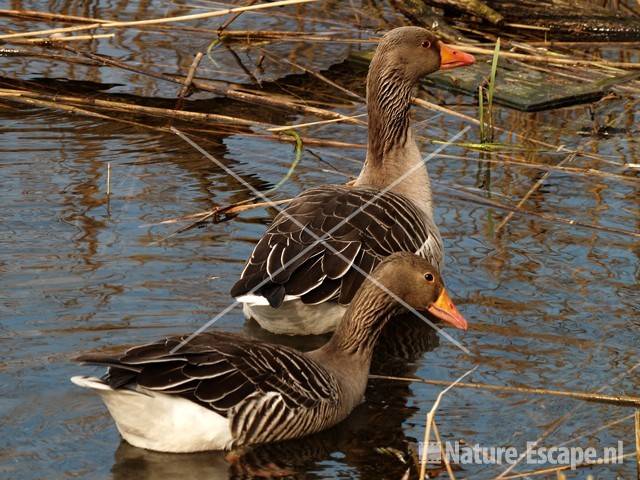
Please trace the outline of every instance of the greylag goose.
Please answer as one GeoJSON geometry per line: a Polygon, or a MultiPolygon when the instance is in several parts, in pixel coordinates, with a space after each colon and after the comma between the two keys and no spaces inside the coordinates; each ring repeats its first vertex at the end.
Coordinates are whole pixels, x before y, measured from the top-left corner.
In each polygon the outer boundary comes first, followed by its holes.
{"type": "Polygon", "coordinates": [[[203,333],[185,342],[185,337],[170,337],[155,343],[132,348],[117,356],[91,354],[79,357],[79,361],[107,366],[108,370],[103,378],[80,376],[70,379],[77,385],[91,389],[100,394],[124,439],[134,446],[165,452],[189,452],[227,449],[294,438],[327,429],[344,419],[363,400],[373,349],[381,330],[390,318],[410,307],[428,311],[443,321],[465,330],[467,325],[447,294],[437,270],[427,260],[404,251],[390,256],[378,265],[371,278],[364,281],[347,310],[344,318],[326,345],[307,353],[229,333],[203,333]]]}
{"type": "Polygon", "coordinates": [[[409,114],[412,90],[421,77],[438,70],[473,64],[475,57],[455,50],[441,42],[430,31],[417,27],[401,27],[388,32],[379,43],[370,65],[367,80],[368,148],[362,172],[352,186],[328,185],[310,189],[297,196],[274,220],[254,249],[231,293],[243,306],[245,316],[254,318],[262,328],[277,334],[320,334],[334,330],[363,279],[363,273],[369,273],[385,257],[394,252],[407,251],[420,254],[440,270],[443,259],[443,248],[439,231],[433,219],[432,198],[429,177],[410,127],[409,114]]]}

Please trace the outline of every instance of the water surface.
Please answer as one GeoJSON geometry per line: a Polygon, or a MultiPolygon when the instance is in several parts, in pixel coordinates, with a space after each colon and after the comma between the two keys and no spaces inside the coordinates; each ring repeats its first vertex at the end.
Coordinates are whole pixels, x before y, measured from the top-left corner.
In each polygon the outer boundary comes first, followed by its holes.
{"type": "MultiPolygon", "coordinates": [[[[274,211],[255,210],[227,223],[206,226],[168,237],[184,224],[152,225],[165,220],[251,197],[249,190],[174,135],[0,101],[0,179],[2,204],[0,230],[0,414],[0,475],[4,478],[230,478],[268,466],[281,474],[313,478],[401,478],[424,431],[424,417],[442,387],[382,380],[372,381],[366,401],[346,422],[325,433],[302,440],[249,452],[237,463],[229,464],[222,454],[168,455],[143,451],[124,444],[98,398],[69,384],[70,375],[100,371],[71,362],[80,352],[150,341],[162,336],[194,331],[231,303],[228,292],[274,211]],[[111,197],[106,201],[107,163],[111,163],[111,197]]],[[[555,165],[567,154],[538,148],[505,134],[496,140],[528,147],[524,152],[487,154],[452,145],[428,163],[436,194],[436,217],[446,243],[446,282],[471,326],[469,332],[448,331],[472,353],[468,355],[446,340],[404,369],[406,374],[450,381],[479,364],[468,381],[638,395],[638,344],[640,327],[639,238],[527,216],[514,216],[499,235],[494,230],[507,212],[454,196],[467,193],[514,206],[545,172],[486,160],[514,160],[555,165]]],[[[627,91],[621,98],[596,106],[596,118],[616,118],[619,130],[603,138],[577,133],[592,126],[586,106],[533,114],[497,109],[496,124],[565,148],[582,148],[593,156],[579,156],[568,165],[628,176],[629,180],[552,172],[524,206],[542,214],[631,231],[640,231],[640,175],[623,163],[640,163],[635,95],[627,91]]],[[[436,417],[444,440],[523,448],[566,415],[542,444],[603,447],[625,442],[625,453],[634,452],[631,409],[546,396],[528,396],[459,389],[447,394],[436,417]]],[[[116,69],[91,67],[26,57],[5,57],[0,59],[3,77],[31,80],[44,77],[116,84],[108,93],[154,98],[164,108],[174,106],[177,86],[116,69]]],[[[342,182],[359,171],[367,131],[358,125],[332,124],[304,130],[305,135],[357,144],[349,149],[308,146],[295,173],[274,196],[282,199],[324,182],[342,182]]],[[[204,134],[203,146],[254,187],[266,190],[281,179],[294,157],[291,144],[243,134],[204,134]]],[[[98,52],[167,72],[187,69],[196,50],[206,48],[212,37],[204,33],[128,30],[96,45],[98,52]]],[[[232,26],[237,29],[299,30],[313,32],[352,30],[348,36],[366,38],[383,25],[370,9],[359,13],[360,30],[353,32],[356,10],[327,5],[280,9],[278,15],[244,14],[232,26]]],[[[12,7],[127,20],[198,12],[221,3],[81,1],[12,2],[12,7]]],[[[367,45],[295,41],[259,45],[272,53],[315,69],[362,94],[365,74],[348,63],[328,69],[367,45]]],[[[296,95],[311,95],[349,115],[363,112],[362,106],[311,76],[288,76],[295,68],[267,60],[258,76],[296,95]]],[[[287,125],[318,119],[217,98],[200,92],[186,102],[189,108],[287,125]]],[[[437,148],[429,140],[446,140],[467,126],[461,120],[425,110],[414,111],[424,154],[437,148]]],[[[229,50],[217,48],[214,65],[206,58],[198,75],[248,85],[253,83],[229,50]]],[[[431,98],[475,117],[473,98],[430,89],[431,98]]],[[[211,328],[258,334],[236,307],[211,328]]],[[[633,478],[636,464],[629,458],[624,464],[592,470],[602,478],[633,478]]],[[[464,465],[459,478],[492,478],[507,467],[491,465],[464,465]]],[[[1,18],[2,31],[46,28],[49,24],[1,18]]],[[[234,54],[253,69],[261,51],[238,45],[234,54]]],[[[202,29],[216,29],[222,18],[188,24],[202,29]]],[[[480,140],[475,126],[461,138],[466,143],[480,140]]],[[[398,24],[400,17],[386,10],[387,20],[398,24]]],[[[588,469],[572,475],[582,479],[588,469]]]]}

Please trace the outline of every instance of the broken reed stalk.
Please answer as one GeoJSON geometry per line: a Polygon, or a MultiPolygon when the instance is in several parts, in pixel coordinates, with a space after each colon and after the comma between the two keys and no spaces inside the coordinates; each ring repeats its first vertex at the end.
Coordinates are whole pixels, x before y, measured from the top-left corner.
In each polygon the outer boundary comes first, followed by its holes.
{"type": "MultiPolygon", "coordinates": [[[[640,63],[624,62],[600,61],[580,59],[559,58],[554,56],[523,54],[503,51],[499,53],[499,57],[511,58],[526,61],[550,63],[564,65],[582,65],[598,67],[610,67],[628,69],[640,69],[640,63]]],[[[465,52],[483,54],[494,54],[492,50],[465,44],[455,44],[455,48],[465,52]]]]}
{"type": "MultiPolygon", "coordinates": [[[[99,67],[103,66],[100,63],[90,59],[74,58],[64,55],[60,55],[49,52],[44,53],[42,52],[37,52],[29,50],[20,50],[19,53],[12,54],[8,53],[4,54],[7,56],[14,56],[22,58],[30,57],[33,58],[43,58],[49,61],[67,62],[66,63],[99,67]]],[[[11,41],[10,44],[26,45],[25,41],[11,41]]]]}
{"type": "MultiPolygon", "coordinates": [[[[614,405],[640,408],[640,397],[624,395],[609,395],[597,393],[569,391],[565,390],[556,390],[539,388],[504,386],[481,383],[469,383],[459,382],[455,385],[461,388],[468,388],[492,391],[504,393],[529,394],[536,395],[546,395],[577,399],[589,402],[614,405]]],[[[410,382],[416,382],[431,385],[449,385],[450,382],[442,380],[434,380],[417,377],[402,377],[370,374],[368,378],[410,382]]]]}
{"type": "Polygon", "coordinates": [[[228,39],[235,40],[244,40],[248,41],[253,40],[277,40],[286,39],[290,37],[298,39],[305,39],[309,38],[315,40],[332,40],[335,35],[342,35],[346,32],[337,32],[329,31],[321,33],[294,31],[255,30],[226,30],[220,33],[220,38],[224,40],[228,39]]]}
{"type": "Polygon", "coordinates": [[[30,91],[13,89],[6,89],[0,88],[0,97],[10,98],[23,97],[43,100],[62,105],[66,103],[77,105],[92,106],[106,109],[153,116],[174,118],[186,121],[207,122],[218,122],[227,123],[232,125],[269,128],[273,126],[271,124],[218,114],[205,113],[145,106],[130,103],[107,100],[91,97],[80,97],[68,95],[49,95],[30,91]]]}
{"type": "Polygon", "coordinates": [[[92,18],[55,13],[27,10],[22,10],[0,9],[0,15],[4,16],[8,16],[25,19],[32,18],[46,20],[69,22],[92,23],[109,23],[109,21],[92,18]]]}
{"type": "MultiPolygon", "coordinates": [[[[226,207],[218,207],[213,209],[190,224],[177,230],[166,236],[156,241],[152,242],[152,246],[158,244],[176,235],[186,231],[208,220],[209,218],[214,217],[214,223],[219,223],[232,218],[239,213],[250,209],[257,208],[257,203],[248,203],[256,200],[252,198],[226,207]]],[[[295,170],[302,156],[303,148],[301,137],[294,131],[290,131],[289,134],[294,137],[296,142],[295,157],[286,175],[273,187],[260,193],[262,198],[268,193],[272,193],[280,187],[288,180],[295,170]]],[[[211,161],[232,176],[237,177],[233,172],[226,167],[218,160],[182,132],[174,127],[170,127],[170,131],[178,136],[211,161]]],[[[273,206],[291,201],[291,199],[287,199],[279,202],[261,202],[261,206],[273,206]]]]}
{"type": "MultiPolygon", "coordinates": [[[[541,176],[520,200],[515,207],[516,209],[520,209],[523,205],[530,197],[530,196],[540,188],[551,174],[551,171],[547,171],[541,176]]],[[[512,211],[507,214],[498,225],[495,229],[496,234],[508,223],[515,213],[512,211]]],[[[577,152],[569,154],[556,165],[561,167],[575,159],[577,155],[577,152]]]]}
{"type": "MultiPolygon", "coordinates": [[[[282,204],[288,203],[293,199],[284,199],[284,200],[264,202],[252,203],[247,204],[241,202],[223,207],[216,207],[207,211],[194,214],[181,218],[185,219],[188,217],[197,218],[189,224],[180,228],[170,234],[150,243],[150,245],[157,245],[179,234],[189,230],[211,219],[214,224],[221,223],[230,220],[242,212],[261,207],[265,208],[272,207],[282,204]]],[[[140,225],[140,228],[172,223],[171,219],[157,223],[140,225]]]]}
{"type": "MultiPolygon", "coordinates": [[[[277,127],[267,128],[268,131],[275,132],[279,132],[294,129],[303,128],[334,123],[346,121],[343,119],[331,119],[329,120],[324,120],[291,125],[287,126],[281,126],[277,127]]],[[[366,117],[368,114],[364,113],[350,116],[347,118],[357,118],[366,117]]]]}
{"type": "Polygon", "coordinates": [[[276,200],[267,202],[245,203],[238,203],[222,207],[215,207],[211,209],[180,217],[164,220],[159,222],[140,225],[140,227],[148,227],[173,224],[185,221],[195,221],[194,224],[186,227],[187,230],[198,224],[203,222],[213,217],[213,223],[219,223],[229,218],[234,217],[243,212],[259,208],[267,208],[290,203],[294,198],[276,200]]]}
{"type": "Polygon", "coordinates": [[[262,92],[255,92],[248,89],[239,89],[235,87],[221,87],[209,81],[196,79],[193,83],[199,89],[221,94],[233,99],[247,103],[287,109],[298,113],[314,115],[326,119],[340,119],[348,123],[365,126],[366,123],[348,116],[332,111],[299,103],[282,95],[269,95],[262,92]]]}
{"type": "Polygon", "coordinates": [[[453,382],[447,382],[447,386],[438,395],[432,407],[426,416],[425,431],[423,442],[419,479],[424,480],[426,473],[427,453],[431,428],[434,421],[435,413],[442,399],[447,392],[455,386],[459,385],[462,380],[477,369],[477,365],[469,370],[458,378],[453,382]]]}
{"type": "MultiPolygon", "coordinates": [[[[94,17],[85,17],[29,10],[16,10],[0,9],[0,16],[8,16],[26,20],[31,19],[58,21],[73,23],[100,23],[104,24],[113,23],[109,20],[106,20],[94,17]]],[[[217,30],[202,28],[172,25],[171,26],[157,25],[152,25],[145,27],[139,27],[146,29],[158,31],[163,31],[170,30],[174,32],[178,31],[208,35],[216,34],[217,30]]],[[[12,43],[19,40],[9,39],[12,43]]]]}
{"type": "Polygon", "coordinates": [[[4,97],[11,101],[24,104],[56,110],[61,110],[73,114],[78,114],[103,120],[123,123],[129,125],[135,126],[162,132],[167,132],[168,128],[157,127],[115,117],[110,116],[95,112],[71,105],[67,105],[59,103],[42,100],[34,98],[28,98],[20,95],[6,94],[0,90],[0,97],[4,97]]]}
{"type": "Polygon", "coordinates": [[[72,27],[59,28],[0,35],[0,40],[4,39],[45,35],[74,31],[86,30],[100,28],[124,28],[148,25],[154,25],[178,22],[197,20],[248,11],[258,10],[283,6],[314,2],[318,0],[282,0],[273,2],[242,7],[238,7],[195,14],[135,21],[126,21],[122,22],[114,21],[106,21],[102,20],[92,24],[72,27]]]}
{"type": "MultiPolygon", "coordinates": [[[[549,165],[538,163],[531,163],[520,160],[511,160],[504,158],[497,159],[489,158],[482,158],[468,157],[438,153],[435,157],[446,158],[467,161],[472,161],[484,163],[490,163],[500,165],[511,165],[526,168],[552,172],[555,171],[569,175],[580,176],[603,178],[635,184],[640,184],[640,179],[636,177],[622,175],[591,168],[565,167],[558,164],[554,165],[549,165]]],[[[576,152],[579,154],[582,152],[576,152]]]]}
{"type": "Polygon", "coordinates": [[[449,476],[450,480],[456,480],[456,479],[447,455],[445,446],[440,436],[436,421],[434,419],[433,424],[433,428],[435,437],[440,449],[443,463],[444,463],[446,470],[449,476]]]}
{"type": "Polygon", "coordinates": [[[44,45],[47,46],[53,44],[66,42],[81,41],[110,38],[116,37],[112,32],[111,34],[80,35],[74,36],[54,37],[50,37],[42,39],[26,39],[21,42],[23,44],[44,45]]]}
{"type": "Polygon", "coordinates": [[[604,232],[630,236],[640,239],[640,232],[614,227],[609,227],[556,216],[522,208],[518,208],[495,201],[475,194],[468,191],[463,191],[441,183],[432,181],[431,183],[453,191],[457,193],[444,193],[450,197],[462,200],[471,201],[477,204],[499,209],[511,211],[516,214],[534,216],[550,222],[560,223],[604,232]],[[464,193],[461,196],[460,192],[464,193]]]}
{"type": "Polygon", "coordinates": [[[197,52],[188,71],[187,75],[180,90],[178,94],[178,99],[181,100],[188,95],[191,88],[192,82],[196,71],[202,59],[204,54],[201,52],[197,52]]]}
{"type": "MultiPolygon", "coordinates": [[[[477,125],[479,125],[479,121],[472,117],[422,99],[414,98],[413,100],[413,104],[429,110],[445,113],[445,114],[459,118],[467,122],[477,125]]],[[[560,151],[568,153],[576,152],[576,150],[570,150],[563,146],[559,147],[544,141],[529,137],[523,134],[500,127],[496,126],[493,128],[498,131],[512,135],[525,142],[529,142],[549,148],[555,151],[560,151]]],[[[602,156],[587,152],[580,152],[581,156],[607,162],[602,156]]]]}
{"type": "MultiPolygon", "coordinates": [[[[226,20],[217,30],[219,35],[238,18],[245,12],[241,11],[226,20]]],[[[255,4],[257,0],[249,0],[249,1],[246,6],[251,6],[255,4]]]]}
{"type": "MultiPolygon", "coordinates": [[[[176,102],[175,106],[175,110],[182,110],[184,105],[184,98],[190,94],[192,90],[192,82],[196,71],[203,57],[203,52],[197,52],[191,64],[186,77],[178,93],[176,102]]],[[[170,119],[169,126],[172,124],[170,119]]]]}

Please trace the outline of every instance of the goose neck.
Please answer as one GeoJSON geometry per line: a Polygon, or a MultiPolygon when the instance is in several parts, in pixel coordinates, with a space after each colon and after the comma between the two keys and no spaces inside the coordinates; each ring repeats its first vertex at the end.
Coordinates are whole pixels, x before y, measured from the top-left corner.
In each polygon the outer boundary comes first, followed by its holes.
{"type": "Polygon", "coordinates": [[[402,308],[388,293],[367,278],[347,309],[344,316],[329,342],[318,351],[321,355],[358,358],[367,365],[367,370],[375,345],[384,326],[390,318],[399,312],[402,308]]]}
{"type": "Polygon", "coordinates": [[[409,113],[414,79],[407,79],[401,71],[376,63],[371,66],[367,82],[367,99],[369,123],[368,128],[368,148],[364,166],[354,185],[359,186],[367,186],[382,189],[386,188],[409,199],[429,218],[433,218],[431,185],[428,173],[415,140],[410,124],[409,113]]]}
{"type": "Polygon", "coordinates": [[[370,68],[367,80],[368,140],[367,162],[374,166],[383,164],[386,156],[392,151],[406,144],[409,131],[409,114],[413,82],[408,80],[400,69],[395,69],[383,64],[375,63],[370,68]]]}

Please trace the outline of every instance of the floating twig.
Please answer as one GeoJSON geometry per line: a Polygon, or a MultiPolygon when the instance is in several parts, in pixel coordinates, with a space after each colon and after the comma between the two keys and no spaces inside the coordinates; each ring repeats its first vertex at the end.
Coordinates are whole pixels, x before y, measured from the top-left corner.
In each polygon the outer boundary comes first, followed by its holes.
{"type": "Polygon", "coordinates": [[[367,115],[366,113],[354,115],[344,118],[324,120],[304,123],[287,126],[283,126],[277,127],[267,128],[268,131],[275,132],[280,132],[295,129],[321,125],[333,123],[344,122],[348,118],[353,118],[351,119],[366,117],[367,115]]]}
{"type": "MultiPolygon", "coordinates": [[[[491,163],[501,165],[511,165],[529,169],[533,169],[545,171],[556,171],[569,175],[593,177],[604,178],[612,180],[621,181],[636,184],[640,183],[640,178],[612,173],[596,169],[590,168],[567,167],[556,165],[549,165],[538,163],[532,163],[520,160],[512,160],[504,158],[497,159],[489,158],[480,158],[447,154],[440,153],[434,157],[439,158],[447,158],[468,161],[472,161],[484,163],[491,163]]],[[[640,168],[640,163],[637,167],[640,168]]],[[[623,165],[628,166],[629,164],[623,165]]]]}
{"type": "Polygon", "coordinates": [[[282,0],[274,2],[248,6],[231,8],[209,12],[145,20],[129,21],[110,21],[106,23],[103,21],[81,26],[50,29],[1,35],[0,39],[47,35],[58,33],[93,29],[98,28],[120,28],[135,27],[147,25],[154,25],[195,20],[220,16],[241,12],[265,9],[269,8],[313,2],[318,0],[282,0]]]}
{"type": "MultiPolygon", "coordinates": [[[[201,61],[203,56],[203,52],[197,52],[188,71],[187,75],[179,92],[178,95],[179,100],[181,100],[188,95],[191,88],[192,82],[196,71],[201,61]]],[[[182,109],[180,108],[176,107],[178,109],[182,109]]]]}
{"type": "MultiPolygon", "coordinates": [[[[456,111],[419,98],[414,98],[413,103],[418,106],[430,110],[444,113],[461,119],[472,124],[479,125],[479,121],[474,118],[456,111]]],[[[544,141],[529,137],[523,134],[507,129],[501,127],[495,126],[495,130],[512,135],[523,141],[529,142],[559,151],[567,153],[572,153],[578,151],[569,149],[563,146],[559,147],[544,141]]],[[[600,155],[587,152],[580,152],[582,156],[610,163],[600,155]]]]}
{"type": "Polygon", "coordinates": [[[35,98],[29,98],[23,95],[17,95],[13,93],[7,93],[0,89],[0,97],[4,97],[11,101],[24,104],[56,110],[61,110],[73,114],[78,114],[103,120],[118,122],[134,126],[141,127],[157,131],[165,132],[169,130],[162,127],[157,127],[123,119],[118,117],[114,117],[95,112],[71,105],[68,105],[51,101],[47,101],[35,98]]]}
{"type": "Polygon", "coordinates": [[[61,104],[68,103],[87,106],[93,106],[107,109],[147,115],[173,118],[187,121],[208,122],[218,122],[227,123],[232,125],[260,127],[272,127],[271,124],[241,118],[218,114],[197,112],[156,107],[152,107],[129,103],[110,100],[106,100],[93,97],[80,97],[68,95],[48,95],[31,91],[12,89],[0,89],[0,96],[5,97],[24,97],[38,99],[61,104]]]}
{"type": "MultiPolygon", "coordinates": [[[[537,395],[546,395],[572,398],[595,403],[610,404],[619,406],[640,407],[640,397],[624,395],[608,395],[599,393],[585,392],[581,392],[540,388],[505,386],[496,385],[481,383],[470,383],[458,382],[456,386],[462,388],[469,388],[493,391],[505,393],[530,394],[537,395]]],[[[449,385],[450,382],[443,380],[434,380],[417,377],[402,377],[370,374],[368,378],[422,383],[432,385],[449,385]]]]}
{"type": "MultiPolygon", "coordinates": [[[[601,60],[601,61],[581,59],[561,58],[551,55],[532,55],[501,51],[498,56],[503,57],[516,59],[524,61],[540,62],[564,65],[582,65],[598,67],[611,67],[627,69],[640,69],[640,63],[626,62],[617,62],[601,60]]],[[[481,54],[494,54],[492,50],[465,44],[457,44],[454,48],[467,52],[481,54]]]]}
{"type": "MultiPolygon", "coordinates": [[[[247,10],[243,10],[238,12],[228,19],[217,29],[218,35],[219,35],[224,31],[240,16],[247,10]]],[[[251,6],[255,4],[257,0],[249,0],[249,1],[246,6],[251,6]]]]}
{"type": "MultiPolygon", "coordinates": [[[[236,216],[240,213],[258,208],[267,208],[289,203],[294,199],[292,198],[285,199],[266,202],[260,202],[244,204],[235,204],[224,207],[216,207],[212,209],[191,214],[180,217],[176,217],[158,222],[139,225],[142,228],[163,225],[173,224],[186,221],[191,221],[195,219],[199,224],[213,217],[213,223],[218,223],[232,217],[236,216]],[[223,214],[225,218],[217,219],[223,214]]],[[[195,224],[186,228],[191,229],[195,224]]]]}
{"type": "Polygon", "coordinates": [[[23,44],[46,45],[50,45],[56,43],[93,40],[98,39],[112,38],[116,35],[113,33],[108,34],[83,35],[71,36],[59,36],[61,37],[52,36],[47,38],[39,39],[27,39],[23,40],[23,44]]]}
{"type": "MultiPolygon", "coordinates": [[[[294,199],[286,199],[278,201],[255,203],[256,198],[251,198],[237,203],[222,207],[217,207],[208,211],[195,214],[182,218],[196,218],[193,222],[152,243],[157,244],[193,228],[198,225],[210,219],[215,223],[219,223],[229,220],[237,215],[241,212],[261,207],[274,206],[292,201],[294,199]]],[[[303,147],[302,138],[293,130],[286,133],[294,137],[296,142],[295,157],[288,171],[285,175],[274,187],[262,192],[263,194],[272,193],[280,187],[288,180],[295,170],[302,156],[303,147]]],[[[171,127],[170,131],[175,134],[188,143],[204,156],[216,164],[221,166],[221,163],[195,142],[178,129],[171,127]]],[[[170,221],[163,221],[162,224],[173,223],[170,221]]]]}

